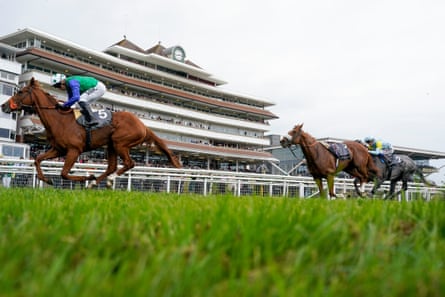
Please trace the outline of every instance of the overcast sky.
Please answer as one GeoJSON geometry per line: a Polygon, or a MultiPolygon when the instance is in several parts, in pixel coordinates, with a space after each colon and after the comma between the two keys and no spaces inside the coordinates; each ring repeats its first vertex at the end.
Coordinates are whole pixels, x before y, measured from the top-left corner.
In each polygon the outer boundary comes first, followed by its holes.
{"type": "Polygon", "coordinates": [[[69,4],[62,1],[31,1],[17,0],[1,4],[3,13],[0,35],[5,35],[26,27],[35,28],[92,49],[102,50],[125,37],[146,50],[160,41],[165,46],[181,45],[186,51],[187,58],[227,82],[226,89],[259,97],[276,103],[270,110],[281,118],[271,122],[271,133],[283,135],[297,123],[304,123],[305,130],[316,137],[355,139],[370,135],[389,141],[394,145],[440,151],[445,151],[445,29],[445,0],[386,0],[382,1],[338,0],[276,0],[272,1],[252,0],[226,0],[222,1],[200,0],[162,0],[92,1],[78,0],[69,4]]]}

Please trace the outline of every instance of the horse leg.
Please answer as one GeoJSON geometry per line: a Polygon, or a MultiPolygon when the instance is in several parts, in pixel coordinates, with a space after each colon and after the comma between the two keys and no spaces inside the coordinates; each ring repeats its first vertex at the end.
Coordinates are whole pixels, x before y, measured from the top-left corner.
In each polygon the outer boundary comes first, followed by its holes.
{"type": "Polygon", "coordinates": [[[357,194],[358,195],[361,197],[363,197],[364,187],[365,186],[364,183],[361,178],[355,177],[353,183],[354,183],[354,187],[357,194]]]}
{"type": "Polygon", "coordinates": [[[365,183],[366,182],[362,181],[360,183],[360,193],[362,194],[360,194],[362,197],[364,192],[365,194],[365,183]]]}
{"type": "Polygon", "coordinates": [[[334,175],[328,175],[327,177],[327,181],[329,192],[329,197],[327,198],[331,198],[335,199],[336,197],[336,195],[334,191],[334,175]]]}
{"type": "Polygon", "coordinates": [[[402,189],[403,191],[407,191],[408,189],[408,180],[404,179],[402,181],[402,189]]]}
{"type": "Polygon", "coordinates": [[[121,158],[123,163],[123,167],[119,169],[116,173],[117,176],[119,176],[127,171],[131,169],[135,166],[135,162],[131,159],[128,148],[122,148],[119,150],[117,150],[118,154],[121,158]]]}
{"type": "Polygon", "coordinates": [[[135,166],[135,162],[131,159],[129,152],[130,150],[128,147],[124,146],[120,146],[116,148],[117,155],[121,157],[123,165],[123,167],[119,169],[116,173],[110,174],[107,179],[107,188],[111,188],[113,184],[116,177],[121,175],[135,166]]]}
{"type": "Polygon", "coordinates": [[[374,182],[374,185],[371,191],[371,195],[374,196],[377,190],[379,189],[383,182],[384,181],[378,178],[376,178],[374,182]]]}
{"type": "Polygon", "coordinates": [[[62,169],[61,175],[63,179],[74,181],[78,181],[83,182],[87,180],[91,180],[95,179],[94,175],[91,175],[87,177],[86,176],[82,176],[70,175],[69,173],[70,171],[77,159],[80,154],[80,152],[74,149],[72,149],[67,152],[63,168],[62,169]]]}
{"type": "Polygon", "coordinates": [[[391,180],[390,184],[390,188],[389,193],[387,199],[388,199],[392,200],[395,195],[396,197],[395,189],[397,181],[395,180],[391,180]]]}
{"type": "MultiPolygon", "coordinates": [[[[108,165],[106,171],[94,180],[92,182],[89,186],[89,188],[95,187],[96,186],[103,180],[117,170],[117,155],[115,150],[111,143],[108,147],[107,152],[108,157],[107,159],[108,165]]],[[[111,180],[107,182],[107,188],[111,188],[112,184],[112,180],[111,180]]]]}
{"type": "Polygon", "coordinates": [[[366,167],[360,166],[357,165],[357,167],[351,171],[352,175],[356,177],[354,180],[354,185],[357,195],[362,198],[365,191],[365,184],[368,182],[369,178],[368,172],[366,167]],[[360,188],[357,184],[358,181],[360,181],[360,188]]]}
{"type": "Polygon", "coordinates": [[[318,186],[319,192],[320,197],[324,197],[325,196],[324,193],[322,179],[320,178],[314,178],[314,180],[317,186],[318,186]]]}
{"type": "Polygon", "coordinates": [[[35,165],[37,172],[37,177],[44,182],[50,185],[54,185],[52,180],[45,177],[41,168],[41,162],[48,159],[52,159],[60,156],[60,155],[59,151],[58,151],[53,148],[52,148],[47,151],[37,156],[35,160],[35,165]]]}
{"type": "Polygon", "coordinates": [[[402,193],[406,200],[406,192],[408,189],[408,180],[404,178],[403,180],[402,178],[402,187],[400,191],[398,192],[401,193],[402,193]]]}

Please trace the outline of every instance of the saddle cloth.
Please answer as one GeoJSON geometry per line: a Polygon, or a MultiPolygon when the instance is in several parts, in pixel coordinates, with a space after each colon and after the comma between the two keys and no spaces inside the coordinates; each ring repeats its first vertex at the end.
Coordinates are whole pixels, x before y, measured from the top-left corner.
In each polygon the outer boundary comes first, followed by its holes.
{"type": "Polygon", "coordinates": [[[98,119],[99,123],[99,124],[92,127],[87,127],[85,119],[80,110],[81,109],[74,109],[74,114],[77,122],[84,127],[85,127],[92,130],[100,128],[111,124],[112,116],[112,114],[110,110],[104,109],[93,111],[93,113],[96,119],[98,119]]]}
{"type": "Polygon", "coordinates": [[[348,148],[346,144],[342,143],[328,143],[327,149],[338,159],[341,160],[347,160],[351,158],[350,150],[348,148]]]}
{"type": "MultiPolygon", "coordinates": [[[[391,165],[397,165],[402,163],[403,161],[400,157],[399,155],[393,154],[391,160],[391,165]]],[[[384,164],[386,164],[385,157],[384,155],[380,154],[379,157],[380,162],[384,164]]]]}

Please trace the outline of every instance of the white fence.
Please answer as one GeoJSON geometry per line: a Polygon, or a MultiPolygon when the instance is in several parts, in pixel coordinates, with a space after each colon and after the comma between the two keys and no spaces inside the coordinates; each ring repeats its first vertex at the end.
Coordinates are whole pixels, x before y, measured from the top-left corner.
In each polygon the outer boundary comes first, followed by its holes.
{"type": "MultiPolygon", "coordinates": [[[[194,193],[203,195],[230,194],[237,196],[249,195],[294,197],[308,198],[318,195],[318,189],[311,177],[262,174],[241,172],[186,169],[160,168],[154,167],[135,167],[124,175],[117,177],[113,186],[115,190],[160,192],[173,193],[194,193]]],[[[9,160],[1,159],[0,164],[0,175],[10,181],[9,187],[26,187],[41,188],[52,187],[70,189],[81,189],[88,186],[88,182],[74,182],[61,179],[60,174],[63,166],[63,162],[43,162],[42,166],[45,176],[50,177],[53,182],[52,186],[42,182],[37,177],[33,161],[9,160]]],[[[428,201],[436,193],[443,196],[444,188],[428,187],[422,184],[410,183],[408,191],[405,197],[409,199],[420,197],[428,201]]],[[[102,164],[76,163],[70,174],[87,176],[93,174],[97,176],[105,171],[106,165],[102,164]]],[[[335,187],[336,194],[346,197],[355,196],[353,183],[351,179],[336,178],[335,187]]],[[[386,181],[379,191],[387,191],[389,186],[386,181]]],[[[365,186],[367,192],[371,191],[372,183],[365,186]]],[[[100,183],[98,188],[106,188],[105,183],[100,183]]]]}

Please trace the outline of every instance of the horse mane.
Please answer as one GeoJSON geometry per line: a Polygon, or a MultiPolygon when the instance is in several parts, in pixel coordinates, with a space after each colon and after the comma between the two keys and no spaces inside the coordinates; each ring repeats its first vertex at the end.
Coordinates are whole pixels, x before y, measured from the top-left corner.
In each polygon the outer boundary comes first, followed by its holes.
{"type": "Polygon", "coordinates": [[[295,125],[294,130],[295,131],[299,130],[299,133],[309,140],[311,143],[312,145],[314,142],[318,142],[316,138],[311,135],[311,134],[307,132],[302,129],[303,125],[304,124],[298,124],[300,125],[295,125]]]}
{"type": "Polygon", "coordinates": [[[311,141],[311,144],[315,143],[313,142],[318,142],[316,138],[314,137],[309,133],[302,130],[301,133],[304,134],[307,139],[311,141]]]}
{"type": "Polygon", "coordinates": [[[55,103],[59,102],[61,100],[59,100],[53,95],[42,88],[40,82],[37,80],[33,78],[32,78],[29,84],[30,87],[34,87],[34,88],[39,90],[43,92],[49,99],[55,103]]]}
{"type": "Polygon", "coordinates": [[[51,94],[42,89],[42,90],[48,98],[56,103],[60,101],[60,100],[55,97],[51,94]]]}

